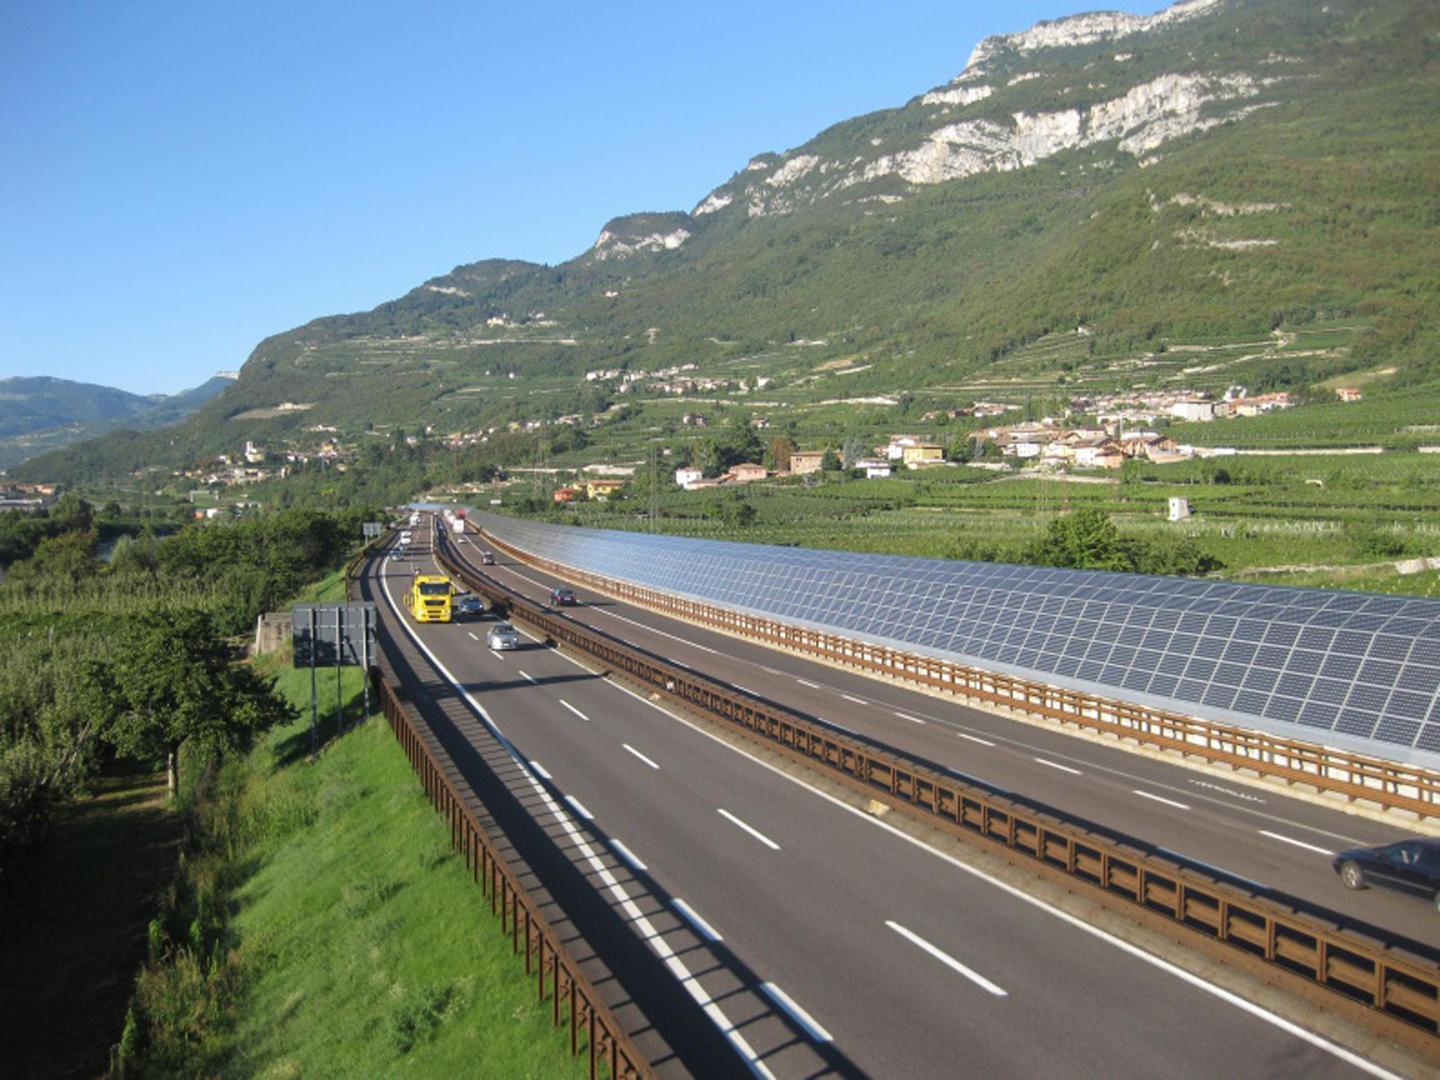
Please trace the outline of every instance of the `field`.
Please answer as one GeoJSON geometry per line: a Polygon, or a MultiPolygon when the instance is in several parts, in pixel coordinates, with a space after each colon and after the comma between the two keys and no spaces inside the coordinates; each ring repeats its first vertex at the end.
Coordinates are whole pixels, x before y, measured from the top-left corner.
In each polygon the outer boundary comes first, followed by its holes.
{"type": "Polygon", "coordinates": [[[1017,559],[1022,548],[1042,535],[1049,522],[1071,509],[1094,507],[1109,513],[1124,535],[1161,542],[1184,537],[1223,565],[1220,576],[1237,579],[1439,595],[1436,570],[1401,575],[1396,563],[1440,554],[1440,455],[1396,451],[1377,455],[1239,456],[1169,465],[1136,464],[1115,475],[1044,479],[1006,469],[994,471],[964,466],[905,472],[888,479],[856,480],[833,476],[810,483],[794,480],[696,492],[668,488],[655,502],[655,518],[648,498],[578,504],[548,517],[593,526],[792,545],[938,557],[1017,559]],[[1167,520],[1169,498],[1187,499],[1193,516],[1173,524],[1167,520]]]}
{"type": "MultiPolygon", "coordinates": [[[[227,763],[216,781],[214,798],[199,811],[202,840],[169,907],[151,927],[152,961],[140,975],[132,1047],[145,1074],[366,1077],[395,1074],[550,1078],[583,1074],[526,977],[429,803],[382,717],[373,716],[336,737],[334,675],[319,679],[322,752],[310,761],[309,675],[286,665],[277,669],[281,691],[301,711],[298,720],[269,734],[248,757],[227,763]]],[[[353,725],[358,711],[359,672],[349,670],[340,691],[353,725]]],[[[334,598],[341,580],[333,575],[315,593],[334,598]]]]}

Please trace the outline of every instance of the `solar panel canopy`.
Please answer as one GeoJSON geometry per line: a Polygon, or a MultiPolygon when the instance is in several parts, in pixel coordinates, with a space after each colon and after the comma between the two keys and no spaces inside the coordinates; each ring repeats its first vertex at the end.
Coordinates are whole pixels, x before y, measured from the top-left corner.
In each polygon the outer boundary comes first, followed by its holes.
{"type": "Polygon", "coordinates": [[[1072,689],[1405,761],[1440,767],[1440,601],[1342,591],[1240,584],[1221,581],[802,549],[551,525],[479,511],[476,524],[520,550],[566,565],[710,604],[1072,689]]]}

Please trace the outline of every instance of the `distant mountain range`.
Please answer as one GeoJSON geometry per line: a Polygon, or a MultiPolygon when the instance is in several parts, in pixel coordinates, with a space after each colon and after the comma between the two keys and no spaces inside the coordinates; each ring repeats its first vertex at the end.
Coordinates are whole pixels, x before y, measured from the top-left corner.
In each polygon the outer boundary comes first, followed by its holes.
{"type": "Polygon", "coordinates": [[[233,387],[175,430],[28,463],[31,476],[189,462],[253,438],[275,445],[304,440],[306,428],[352,433],[394,425],[447,432],[584,410],[585,371],[693,366],[698,375],[771,376],[786,390],[764,396],[785,404],[912,392],[959,400],[996,371],[1024,372],[1036,344],[1071,335],[1056,383],[1131,386],[1162,379],[1254,382],[1264,358],[1242,348],[1223,371],[1196,362],[1153,365],[1167,347],[1282,340],[1290,329],[1334,326],[1343,346],[1287,357],[1289,379],[1324,379],[1362,368],[1387,372],[1366,386],[1372,397],[1440,379],[1440,280],[1433,271],[1440,233],[1434,178],[1440,175],[1440,45],[1434,0],[1187,0],[1149,17],[1104,13],[1073,16],[981,42],[957,77],[894,108],[839,122],[797,149],[757,155],[687,211],[633,214],[606,222],[592,248],[556,267],[498,258],[455,268],[368,312],[321,318],[258,343],[233,387]]]}
{"type": "Polygon", "coordinates": [[[151,430],[181,422],[234,382],[234,374],[218,374],[197,387],[171,395],[139,395],[115,388],[43,376],[0,379],[0,468],[10,468],[38,454],[92,438],[116,429],[151,430]]]}

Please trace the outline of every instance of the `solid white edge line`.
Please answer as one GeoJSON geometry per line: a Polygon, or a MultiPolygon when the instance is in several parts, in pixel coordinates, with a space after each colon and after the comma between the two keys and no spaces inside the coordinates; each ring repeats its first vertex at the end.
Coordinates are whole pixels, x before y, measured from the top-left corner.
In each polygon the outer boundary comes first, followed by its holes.
{"type": "Polygon", "coordinates": [[[740,1055],[752,1073],[770,1080],[776,1079],[728,1017],[632,898],[570,818],[532,774],[523,758],[483,707],[455,678],[401,614],[394,600],[382,563],[381,586],[391,611],[407,635],[492,732],[518,767],[520,772],[616,901],[688,995],[702,1008],[708,1018],[740,1055]]]}
{"type": "Polygon", "coordinates": [[[776,851],[780,850],[780,845],[724,808],[716,808],[719,814],[771,849],[776,851]]]}
{"type": "Polygon", "coordinates": [[[664,707],[615,682],[616,688],[700,735],[713,741],[873,827],[878,828],[1027,904],[1181,981],[1335,1057],[1373,1076],[1387,1080],[1404,1080],[1399,1076],[1335,1043],[1153,954],[960,860],[829,794],[782,770],[664,707]]]}
{"type": "Polygon", "coordinates": [[[995,743],[989,740],[963,732],[956,731],[955,734],[959,737],[968,741],[974,742],[989,747],[994,747],[995,743]]]}
{"type": "Polygon", "coordinates": [[[1075,775],[1082,775],[1081,770],[1053,762],[1043,758],[1035,757],[1032,760],[1045,766],[1075,775]]]}
{"type": "Polygon", "coordinates": [[[932,943],[905,927],[892,920],[886,920],[885,925],[942,963],[993,995],[1000,997],[1007,997],[1009,992],[948,954],[932,943]]]}
{"type": "Polygon", "coordinates": [[[763,982],[759,988],[776,1004],[782,1008],[814,1041],[824,1043],[833,1042],[833,1036],[806,1011],[778,986],[772,982],[763,982]]]}
{"type": "Polygon", "coordinates": [[[589,722],[590,718],[574,706],[564,699],[558,699],[560,704],[584,721],[589,722]]]}
{"type": "MultiPolygon", "coordinates": [[[[715,649],[665,631],[648,626],[635,620],[601,608],[593,608],[596,612],[634,625],[642,629],[682,643],[710,654],[719,655],[719,651],[715,649]]],[[[506,566],[502,568],[519,578],[548,591],[549,587],[537,580],[510,567],[506,566]]]]}
{"type": "Polygon", "coordinates": [[[672,898],[672,905],[692,927],[697,932],[707,940],[713,943],[723,942],[723,938],[718,931],[686,902],[679,898],[672,898]]]}
{"type": "Polygon", "coordinates": [[[853,735],[859,734],[853,729],[837,722],[832,721],[815,715],[814,719],[823,724],[846,732],[853,735]]]}
{"type": "Polygon", "coordinates": [[[611,845],[616,851],[633,869],[643,872],[648,872],[648,866],[636,856],[618,838],[610,838],[611,845]]]}
{"type": "Polygon", "coordinates": [[[1192,808],[1186,804],[1150,793],[1139,789],[1133,789],[1132,794],[1179,809],[1188,811],[1192,808]]]}
{"type": "Polygon", "coordinates": [[[594,821],[594,815],[578,799],[571,795],[565,795],[564,798],[580,816],[587,820],[594,821]]]}
{"type": "Polygon", "coordinates": [[[1323,855],[1332,856],[1336,855],[1334,851],[1310,844],[1279,834],[1265,830],[1259,830],[1260,835],[1306,850],[1323,855]]]}
{"type": "Polygon", "coordinates": [[[622,743],[622,748],[653,769],[659,770],[659,765],[651,759],[627,743],[622,743]]]}
{"type": "Polygon", "coordinates": [[[537,760],[530,760],[529,765],[534,772],[542,778],[548,781],[554,781],[552,776],[537,760]]]}

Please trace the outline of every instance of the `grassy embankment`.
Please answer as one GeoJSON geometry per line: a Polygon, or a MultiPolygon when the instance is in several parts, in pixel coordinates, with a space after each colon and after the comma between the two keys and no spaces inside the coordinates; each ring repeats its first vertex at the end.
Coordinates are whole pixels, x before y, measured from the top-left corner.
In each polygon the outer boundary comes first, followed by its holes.
{"type": "MultiPolygon", "coordinates": [[[[494,922],[383,719],[374,716],[326,744],[316,761],[309,763],[309,673],[275,664],[280,689],[303,713],[297,721],[270,734],[252,753],[221,768],[206,803],[195,810],[196,842],[165,914],[151,928],[152,961],[139,977],[135,1030],[126,1036],[147,1072],[276,1076],[375,1076],[403,1069],[418,1075],[545,1077],[580,1074],[574,1061],[494,922]]],[[[320,714],[335,715],[334,674],[319,681],[320,714]]],[[[342,688],[353,717],[358,714],[359,672],[348,671],[342,688]]],[[[313,592],[322,599],[335,594],[340,580],[334,575],[313,592]]]]}

